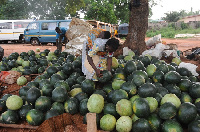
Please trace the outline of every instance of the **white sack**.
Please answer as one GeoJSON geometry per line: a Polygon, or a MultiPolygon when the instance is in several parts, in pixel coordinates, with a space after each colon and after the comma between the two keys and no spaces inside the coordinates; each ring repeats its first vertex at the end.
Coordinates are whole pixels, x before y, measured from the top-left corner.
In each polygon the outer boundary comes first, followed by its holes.
{"type": "Polygon", "coordinates": [[[195,65],[190,63],[181,62],[178,67],[180,68],[181,67],[187,68],[190,72],[191,70],[192,75],[196,76],[200,75],[196,72],[196,68],[199,67],[195,65]]]}

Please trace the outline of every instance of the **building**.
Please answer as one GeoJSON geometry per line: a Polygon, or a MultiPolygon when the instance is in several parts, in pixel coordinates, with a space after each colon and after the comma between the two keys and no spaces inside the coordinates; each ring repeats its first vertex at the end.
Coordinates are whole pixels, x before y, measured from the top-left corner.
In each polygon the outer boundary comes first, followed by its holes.
{"type": "Polygon", "coordinates": [[[199,15],[195,15],[189,16],[182,18],[179,20],[177,21],[179,22],[183,21],[185,23],[193,22],[198,21],[200,21],[200,13],[199,15]]]}

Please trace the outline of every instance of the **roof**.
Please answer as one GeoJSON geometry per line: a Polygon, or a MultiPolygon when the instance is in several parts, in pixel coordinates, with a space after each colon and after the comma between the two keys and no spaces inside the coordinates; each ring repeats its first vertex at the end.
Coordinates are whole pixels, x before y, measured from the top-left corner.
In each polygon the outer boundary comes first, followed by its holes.
{"type": "Polygon", "coordinates": [[[121,24],[120,23],[119,27],[122,26],[129,26],[129,24],[125,23],[121,24]]]}
{"type": "Polygon", "coordinates": [[[37,20],[32,22],[59,22],[57,21],[62,22],[71,22],[71,19],[67,20],[37,20]]]}
{"type": "Polygon", "coordinates": [[[200,14],[196,15],[193,15],[184,17],[181,19],[191,18],[200,16],[200,14]]]}

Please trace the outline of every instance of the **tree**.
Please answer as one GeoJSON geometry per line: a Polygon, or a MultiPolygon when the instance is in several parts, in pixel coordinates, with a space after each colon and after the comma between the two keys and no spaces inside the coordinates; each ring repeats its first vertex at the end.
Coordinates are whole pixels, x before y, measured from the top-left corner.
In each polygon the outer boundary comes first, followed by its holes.
{"type": "MultiPolygon", "coordinates": [[[[114,17],[116,17],[117,21],[120,21],[120,23],[127,23],[129,22],[129,18],[130,14],[129,7],[130,0],[84,0],[85,4],[85,8],[82,8],[82,10],[87,14],[86,19],[94,19],[102,21],[104,20],[100,18],[99,13],[101,14],[109,17],[109,19],[113,19],[111,18],[114,17]],[[104,10],[108,10],[107,7],[104,6],[109,3],[110,5],[111,11],[115,13],[113,14],[116,16],[109,16],[103,12],[100,12],[100,8],[104,9],[105,7],[106,9],[104,10]],[[100,3],[102,4],[97,4],[100,3]],[[98,19],[97,17],[98,15],[98,19]]],[[[152,10],[151,10],[153,6],[157,5],[157,2],[161,0],[149,0],[149,17],[153,16],[152,15],[152,10]]],[[[110,22],[108,21],[103,21],[105,22],[110,22]]],[[[116,18],[112,18],[114,19],[116,18]]]]}
{"type": "Polygon", "coordinates": [[[122,49],[123,47],[127,47],[131,49],[137,53],[137,54],[141,54],[146,48],[145,37],[146,32],[148,28],[148,24],[149,8],[148,0],[140,0],[140,2],[141,4],[134,2],[139,0],[131,0],[130,5],[131,3],[129,22],[129,32],[125,41],[123,45],[119,48],[115,54],[115,56],[122,54],[123,50],[122,49]]]}
{"type": "Polygon", "coordinates": [[[173,11],[169,13],[165,13],[166,17],[162,18],[168,22],[176,22],[180,19],[181,15],[180,17],[180,12],[174,11],[173,11]]]}
{"type": "Polygon", "coordinates": [[[4,4],[0,6],[0,19],[8,19],[6,20],[13,19],[27,19],[28,17],[28,8],[29,7],[23,6],[28,4],[27,1],[23,0],[22,0],[11,0],[13,1],[8,1],[4,3],[4,4]]]}
{"type": "Polygon", "coordinates": [[[113,5],[106,0],[102,0],[104,1],[100,1],[94,2],[90,4],[89,5],[88,10],[86,14],[86,17],[84,18],[88,19],[92,19],[105,22],[110,23],[117,23],[117,19],[114,13],[114,10],[113,5]]]}
{"type": "Polygon", "coordinates": [[[66,14],[65,12],[66,0],[47,0],[43,1],[39,0],[29,0],[29,2],[28,6],[30,10],[30,14],[37,16],[39,16],[40,19],[44,19],[48,20],[53,19],[53,20],[60,19],[65,19],[66,14]]]}
{"type": "Polygon", "coordinates": [[[114,7],[114,12],[117,18],[120,22],[121,23],[127,23],[129,22],[129,18],[130,12],[128,6],[129,8],[129,1],[125,0],[120,0],[122,1],[116,0],[110,0],[110,2],[114,5],[115,9],[114,7]]]}
{"type": "Polygon", "coordinates": [[[93,19],[106,22],[109,23],[117,23],[117,20],[121,21],[123,23],[128,23],[129,18],[129,14],[128,5],[129,1],[127,0],[89,0],[84,0],[85,4],[85,8],[83,8],[83,10],[86,14],[85,20],[86,19],[93,19]]]}
{"type": "Polygon", "coordinates": [[[82,10],[85,6],[84,0],[68,0],[66,1],[66,5],[65,9],[66,13],[72,15],[70,16],[75,17],[77,13],[76,12],[80,10],[82,7],[82,10]]]}
{"type": "Polygon", "coordinates": [[[8,1],[6,0],[0,0],[0,5],[2,5],[6,3],[8,1]]]}
{"type": "Polygon", "coordinates": [[[170,22],[176,22],[180,19],[187,16],[194,15],[198,15],[199,13],[199,11],[197,11],[193,12],[191,8],[191,11],[190,12],[186,12],[186,10],[182,10],[178,12],[179,11],[173,11],[169,13],[165,13],[166,17],[163,17],[162,19],[167,21],[170,22]]]}

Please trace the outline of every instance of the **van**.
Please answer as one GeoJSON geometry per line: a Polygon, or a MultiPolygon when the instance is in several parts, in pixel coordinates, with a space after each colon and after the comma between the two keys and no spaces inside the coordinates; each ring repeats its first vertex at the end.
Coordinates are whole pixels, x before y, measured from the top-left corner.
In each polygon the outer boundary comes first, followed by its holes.
{"type": "Polygon", "coordinates": [[[30,20],[0,20],[0,43],[2,43],[7,44],[8,42],[21,43],[23,40],[23,35],[24,31],[30,22],[34,21],[32,20],[28,19],[30,20]]]}
{"type": "Polygon", "coordinates": [[[128,30],[129,24],[125,23],[120,25],[119,24],[118,31],[118,37],[126,37],[128,34],[128,30]]]}
{"type": "Polygon", "coordinates": [[[56,43],[56,33],[55,28],[58,27],[64,27],[68,29],[69,29],[69,25],[71,21],[72,20],[39,20],[31,22],[30,22],[26,29],[24,31],[24,39],[25,43],[30,43],[32,45],[37,45],[51,43],[56,43]]]}

